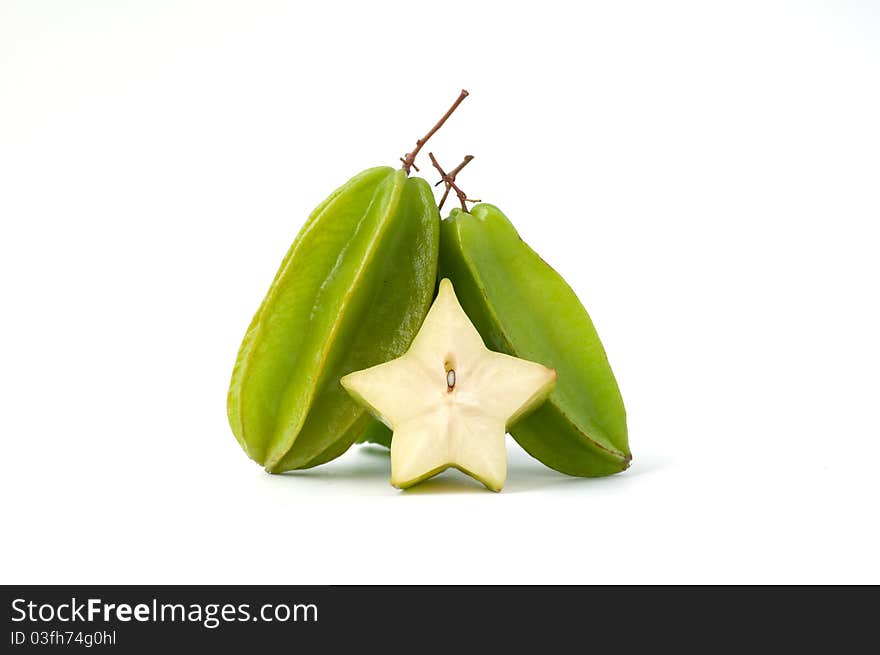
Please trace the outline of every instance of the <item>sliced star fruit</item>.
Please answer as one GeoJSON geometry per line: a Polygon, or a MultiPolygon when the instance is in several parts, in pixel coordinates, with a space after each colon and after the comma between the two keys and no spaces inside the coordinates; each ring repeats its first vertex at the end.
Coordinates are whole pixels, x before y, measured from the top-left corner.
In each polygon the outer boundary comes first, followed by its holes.
{"type": "Polygon", "coordinates": [[[392,486],[406,488],[453,467],[475,478],[495,492],[504,486],[507,470],[505,436],[508,427],[539,405],[552,392],[557,372],[540,364],[489,350],[459,303],[450,280],[442,279],[438,295],[408,351],[397,359],[346,375],[340,380],[343,387],[393,431],[391,444],[392,486]]]}

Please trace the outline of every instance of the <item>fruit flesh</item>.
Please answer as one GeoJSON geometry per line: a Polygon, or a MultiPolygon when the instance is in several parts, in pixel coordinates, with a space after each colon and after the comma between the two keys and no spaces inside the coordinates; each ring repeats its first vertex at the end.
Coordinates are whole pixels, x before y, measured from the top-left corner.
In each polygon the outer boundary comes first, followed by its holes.
{"type": "Polygon", "coordinates": [[[511,426],[510,432],[525,450],[550,467],[571,475],[592,476],[612,474],[628,468],[630,458],[624,405],[614,376],[597,333],[585,309],[567,283],[522,240],[508,219],[494,206],[480,203],[468,213],[456,209],[441,224],[440,274],[453,280],[463,306],[489,347],[512,355],[542,362],[558,370],[559,382],[545,404],[528,417],[511,426]]]}
{"type": "Polygon", "coordinates": [[[394,430],[391,444],[392,484],[403,489],[454,466],[479,480],[492,490],[500,490],[506,478],[505,432],[508,425],[543,401],[555,383],[556,372],[542,365],[488,350],[458,302],[450,282],[442,279],[437,297],[409,350],[399,358],[346,376],[341,381],[344,388],[394,430]]]}

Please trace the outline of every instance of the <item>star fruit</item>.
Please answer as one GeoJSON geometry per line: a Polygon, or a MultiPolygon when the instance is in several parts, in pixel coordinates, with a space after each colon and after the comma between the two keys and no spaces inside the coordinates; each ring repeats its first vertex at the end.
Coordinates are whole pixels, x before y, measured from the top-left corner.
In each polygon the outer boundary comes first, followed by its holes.
{"type": "Polygon", "coordinates": [[[391,484],[399,488],[406,488],[453,467],[475,478],[493,491],[499,491],[505,482],[507,469],[505,435],[509,426],[538,405],[551,393],[556,380],[556,371],[539,364],[489,350],[459,303],[451,282],[443,278],[437,296],[408,351],[397,359],[346,375],[340,380],[343,387],[393,431],[391,446],[391,484]]]}
{"type": "Polygon", "coordinates": [[[539,361],[558,370],[559,382],[543,405],[511,429],[511,435],[524,450],[548,466],[569,475],[593,477],[613,474],[628,469],[631,459],[624,402],[600,337],[585,307],[568,283],[522,239],[510,220],[497,207],[480,202],[467,212],[454,208],[440,227],[439,269],[441,277],[448,277],[455,285],[460,302],[489,347],[513,356],[539,361]]]}

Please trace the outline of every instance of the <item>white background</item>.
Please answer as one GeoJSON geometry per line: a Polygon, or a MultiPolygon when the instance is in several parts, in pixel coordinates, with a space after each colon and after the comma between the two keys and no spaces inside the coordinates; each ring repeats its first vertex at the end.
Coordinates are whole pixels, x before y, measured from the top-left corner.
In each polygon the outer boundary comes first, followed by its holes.
{"type": "Polygon", "coordinates": [[[0,577],[3,583],[197,583],[880,582],[878,500],[880,373],[880,12],[868,2],[505,3],[23,2],[0,1],[0,234],[2,443],[0,577]],[[593,480],[566,478],[531,460],[510,440],[508,486],[496,495],[454,471],[406,493],[390,488],[388,457],[363,447],[311,472],[271,477],[242,454],[226,423],[225,393],[239,342],[282,257],[311,208],[363,167],[395,163],[465,86],[472,95],[430,145],[443,163],[477,155],[459,181],[470,194],[501,206],[528,241],[576,288],[600,331],[626,401],[634,463],[622,476],[593,480]]]}

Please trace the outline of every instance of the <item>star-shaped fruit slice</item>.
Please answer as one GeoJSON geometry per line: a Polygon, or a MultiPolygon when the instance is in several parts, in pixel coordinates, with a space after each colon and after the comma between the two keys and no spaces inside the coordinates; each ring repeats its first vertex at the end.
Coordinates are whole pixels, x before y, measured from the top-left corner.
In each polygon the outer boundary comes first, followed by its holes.
{"type": "Polygon", "coordinates": [[[409,350],[399,358],[343,377],[341,383],[350,394],[393,430],[391,450],[391,483],[398,488],[409,487],[451,467],[457,468],[478,480],[491,490],[499,491],[505,482],[507,469],[505,436],[507,427],[546,398],[555,384],[556,372],[540,364],[488,350],[456,298],[451,281],[442,279],[437,296],[409,350]]]}

